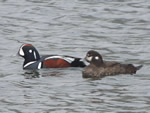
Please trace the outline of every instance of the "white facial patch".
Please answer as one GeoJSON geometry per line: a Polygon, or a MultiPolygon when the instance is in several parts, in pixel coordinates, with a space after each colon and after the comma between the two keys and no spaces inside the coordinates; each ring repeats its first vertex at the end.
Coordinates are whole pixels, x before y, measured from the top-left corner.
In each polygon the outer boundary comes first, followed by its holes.
{"type": "Polygon", "coordinates": [[[21,47],[19,51],[19,55],[24,56],[24,53],[22,47],[21,47]]]}
{"type": "Polygon", "coordinates": [[[92,57],[93,59],[92,55],[91,57],[86,57],[87,62],[88,61],[92,61],[92,57]]]}
{"type": "Polygon", "coordinates": [[[30,48],[29,53],[32,53],[32,50],[30,48]]]}
{"type": "Polygon", "coordinates": [[[100,58],[97,56],[95,56],[95,59],[98,60],[100,58]]]}

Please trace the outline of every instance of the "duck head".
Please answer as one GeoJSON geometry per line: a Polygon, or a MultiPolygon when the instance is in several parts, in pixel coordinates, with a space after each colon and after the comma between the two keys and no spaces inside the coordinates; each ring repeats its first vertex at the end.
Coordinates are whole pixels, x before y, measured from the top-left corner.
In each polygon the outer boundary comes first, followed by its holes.
{"type": "Polygon", "coordinates": [[[39,60],[40,58],[40,56],[38,52],[35,47],[30,44],[23,44],[20,48],[18,52],[18,55],[24,58],[24,60],[25,58],[24,65],[30,62],[39,60]]]}
{"type": "Polygon", "coordinates": [[[102,57],[97,51],[91,50],[89,51],[88,51],[86,55],[85,60],[91,64],[93,64],[98,67],[102,65],[103,65],[104,62],[103,61],[102,57]]]}

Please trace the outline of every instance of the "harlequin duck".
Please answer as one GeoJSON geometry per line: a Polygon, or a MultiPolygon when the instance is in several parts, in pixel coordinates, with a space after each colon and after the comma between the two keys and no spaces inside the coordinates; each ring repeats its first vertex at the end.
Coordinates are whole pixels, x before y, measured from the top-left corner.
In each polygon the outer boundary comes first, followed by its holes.
{"type": "Polygon", "coordinates": [[[33,69],[50,68],[58,68],[75,67],[84,67],[86,66],[84,62],[83,62],[81,58],[72,57],[72,56],[55,55],[49,55],[40,57],[39,53],[38,52],[34,46],[30,44],[23,44],[20,48],[18,52],[19,56],[23,57],[25,60],[24,59],[23,69],[33,69]]]}
{"type": "Polygon", "coordinates": [[[105,61],[104,62],[102,57],[97,51],[91,50],[86,54],[85,60],[90,63],[87,67],[85,67],[82,73],[83,78],[100,78],[106,76],[121,74],[135,74],[137,70],[139,70],[142,66],[142,65],[135,67],[134,65],[130,64],[122,64],[118,62],[105,61]]]}

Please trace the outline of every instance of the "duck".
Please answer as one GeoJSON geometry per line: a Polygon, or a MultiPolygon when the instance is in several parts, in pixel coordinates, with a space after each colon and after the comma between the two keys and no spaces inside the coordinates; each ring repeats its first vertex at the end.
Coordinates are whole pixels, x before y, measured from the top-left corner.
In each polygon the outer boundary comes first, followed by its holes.
{"type": "Polygon", "coordinates": [[[136,71],[142,68],[143,66],[144,65],[135,66],[132,64],[125,64],[113,61],[104,61],[101,55],[101,54],[94,50],[91,50],[87,52],[85,59],[89,64],[89,65],[84,68],[82,72],[82,77],[85,78],[102,78],[102,77],[115,75],[122,74],[136,74],[136,71]]]}
{"type": "Polygon", "coordinates": [[[40,56],[40,55],[36,48],[31,44],[24,44],[19,48],[18,55],[24,58],[23,69],[33,69],[50,68],[59,68],[76,67],[84,67],[86,66],[82,58],[75,57],[71,56],[63,55],[50,55],[40,56]]]}

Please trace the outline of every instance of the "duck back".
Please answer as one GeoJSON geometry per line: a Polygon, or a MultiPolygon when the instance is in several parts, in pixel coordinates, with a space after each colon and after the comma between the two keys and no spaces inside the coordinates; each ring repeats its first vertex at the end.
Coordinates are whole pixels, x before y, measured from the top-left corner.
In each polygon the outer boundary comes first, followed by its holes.
{"type": "Polygon", "coordinates": [[[100,77],[109,76],[121,74],[135,74],[137,70],[139,70],[142,66],[142,65],[135,67],[134,65],[130,64],[123,64],[116,62],[104,61],[104,64],[102,66],[98,67],[95,66],[90,64],[89,66],[85,67],[83,72],[82,74],[84,78],[97,77],[95,78],[100,77]]]}

